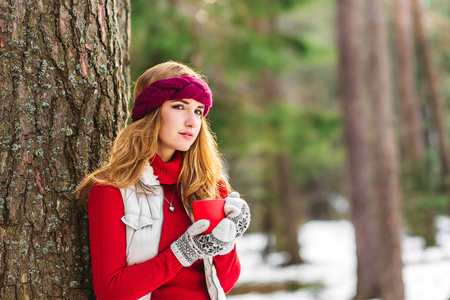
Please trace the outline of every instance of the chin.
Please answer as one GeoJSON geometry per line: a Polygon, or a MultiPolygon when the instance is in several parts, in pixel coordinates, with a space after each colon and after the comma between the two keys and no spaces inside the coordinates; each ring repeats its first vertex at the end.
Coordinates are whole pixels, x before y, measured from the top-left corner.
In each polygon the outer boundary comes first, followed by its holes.
{"type": "Polygon", "coordinates": [[[177,148],[176,150],[179,151],[185,152],[189,150],[190,149],[192,145],[187,145],[189,146],[182,146],[177,148]]]}

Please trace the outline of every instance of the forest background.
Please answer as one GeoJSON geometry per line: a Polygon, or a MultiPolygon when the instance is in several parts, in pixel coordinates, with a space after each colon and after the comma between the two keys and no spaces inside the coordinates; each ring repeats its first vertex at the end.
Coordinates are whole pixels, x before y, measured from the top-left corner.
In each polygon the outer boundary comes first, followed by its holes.
{"type": "MultiPolygon", "coordinates": [[[[435,216],[449,214],[448,162],[449,102],[449,53],[450,5],[444,0],[406,1],[342,1],[320,0],[286,1],[243,1],[223,0],[151,2],[132,0],[131,78],[135,79],[147,68],[162,61],[175,60],[186,62],[206,75],[214,93],[215,104],[210,119],[226,162],[231,185],[251,203],[253,218],[250,230],[266,232],[270,238],[265,252],[282,251],[287,253],[285,265],[302,263],[300,247],[297,242],[297,229],[308,220],[350,218],[358,228],[370,223],[380,231],[392,230],[423,237],[427,247],[436,245],[435,216]],[[362,108],[355,124],[349,114],[359,114],[346,108],[345,99],[353,87],[358,91],[357,98],[362,108]],[[349,49],[339,45],[347,39],[339,28],[352,17],[349,6],[353,6],[355,20],[351,34],[355,36],[349,49]],[[353,185],[366,184],[352,182],[353,176],[364,177],[368,173],[373,186],[359,196],[353,185]],[[354,54],[356,81],[344,74],[353,63],[348,61],[342,52],[354,54]],[[391,181],[376,178],[398,176],[397,187],[385,192],[380,186],[389,186],[391,181]],[[352,126],[361,127],[365,137],[358,141],[357,132],[352,143],[352,126]],[[368,204],[370,212],[360,211],[359,203],[377,202],[376,206],[368,204]],[[358,142],[364,144],[362,153],[351,149],[358,142]],[[383,156],[384,149],[392,149],[392,155],[383,156]],[[352,171],[352,162],[362,173],[352,171]],[[375,167],[384,164],[392,165],[384,169],[375,167]],[[383,227],[391,218],[398,219],[383,227]],[[365,159],[358,161],[365,150],[365,159]]],[[[358,298],[381,296],[378,292],[364,290],[364,270],[359,270],[358,298]]],[[[372,261],[359,257],[359,265],[373,273],[372,261]]],[[[383,293],[385,299],[400,299],[403,292],[383,293]]],[[[400,253],[398,236],[393,248],[377,252],[400,253]]],[[[401,263],[391,261],[379,263],[401,269],[401,263]]],[[[398,273],[389,279],[398,286],[401,279],[398,273]]],[[[362,240],[371,230],[359,234],[362,240]]],[[[381,234],[381,243],[388,243],[381,234]]],[[[372,247],[366,243],[360,249],[372,247]]],[[[381,280],[381,287],[389,284],[381,280]]]]}
{"type": "Polygon", "coordinates": [[[298,229],[309,220],[350,219],[355,227],[358,267],[358,283],[355,299],[377,298],[399,300],[404,298],[402,278],[401,239],[404,234],[423,237],[426,247],[436,245],[434,220],[439,215],[449,215],[450,173],[449,145],[450,57],[450,6],[446,0],[336,0],[210,0],[124,1],[5,1],[0,7],[0,80],[2,104],[0,111],[1,186],[0,193],[0,299],[55,298],[84,299],[93,297],[89,255],[87,215],[72,193],[83,176],[104,161],[113,140],[126,121],[126,113],[133,105],[132,84],[144,70],[169,59],[186,63],[204,73],[214,94],[214,107],[208,117],[224,158],[226,171],[232,187],[248,201],[252,210],[251,232],[263,232],[269,239],[264,253],[285,252],[283,265],[302,264],[301,246],[298,242],[298,229]]]}
{"type": "MultiPolygon", "coordinates": [[[[283,224],[283,194],[286,190],[287,181],[293,181],[295,217],[298,224],[311,219],[329,219],[347,217],[346,212],[333,205],[348,195],[345,180],[345,158],[342,137],[342,118],[339,106],[337,29],[336,24],[336,2],[328,0],[276,1],[161,1],[155,2],[132,0],[131,79],[136,80],[141,73],[155,64],[169,60],[186,62],[206,75],[214,93],[214,107],[210,120],[226,162],[232,186],[251,202],[253,211],[252,230],[268,230],[276,234],[283,234],[287,231],[283,224]],[[285,155],[289,164],[281,163],[285,155]]],[[[427,88],[424,71],[417,67],[417,92],[425,123],[423,133],[426,143],[427,172],[418,183],[402,162],[404,205],[404,215],[409,232],[425,236],[426,218],[421,212],[431,209],[434,214],[448,214],[448,197],[443,188],[440,163],[432,117],[429,111],[427,88]]],[[[443,99],[442,108],[448,130],[449,69],[450,57],[447,48],[449,37],[446,33],[450,25],[450,7],[445,0],[422,1],[427,33],[433,48],[433,63],[436,67],[442,86],[443,99]]],[[[392,3],[386,2],[387,23],[392,64],[395,125],[399,145],[404,147],[404,125],[399,118],[399,99],[395,66],[395,35],[392,3]]],[[[432,235],[426,238],[430,246],[434,243],[432,235]]],[[[368,47],[363,37],[359,47],[368,47]]],[[[420,56],[415,63],[420,66],[420,56]]]]}

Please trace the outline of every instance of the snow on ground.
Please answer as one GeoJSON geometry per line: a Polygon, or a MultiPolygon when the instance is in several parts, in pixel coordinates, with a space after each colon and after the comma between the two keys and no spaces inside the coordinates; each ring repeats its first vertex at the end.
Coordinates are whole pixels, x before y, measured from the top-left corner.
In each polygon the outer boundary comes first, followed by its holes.
{"type": "MultiPolygon", "coordinates": [[[[250,282],[259,283],[294,280],[306,283],[316,283],[311,288],[299,290],[294,292],[282,291],[269,294],[252,294],[228,296],[229,300],[266,300],[270,299],[285,300],[350,300],[354,295],[356,288],[356,265],[354,232],[352,224],[344,220],[339,221],[311,221],[299,228],[299,241],[301,245],[301,256],[306,262],[305,264],[286,267],[279,267],[284,258],[282,253],[276,253],[269,256],[265,263],[262,258],[261,252],[267,242],[266,236],[260,233],[247,234],[238,240],[237,247],[242,266],[242,272],[238,284],[250,282]]],[[[425,249],[422,238],[406,236],[403,243],[403,259],[405,266],[403,272],[403,278],[405,285],[406,300],[450,300],[450,218],[444,217],[438,217],[436,222],[438,229],[437,240],[438,246],[425,249]]]]}

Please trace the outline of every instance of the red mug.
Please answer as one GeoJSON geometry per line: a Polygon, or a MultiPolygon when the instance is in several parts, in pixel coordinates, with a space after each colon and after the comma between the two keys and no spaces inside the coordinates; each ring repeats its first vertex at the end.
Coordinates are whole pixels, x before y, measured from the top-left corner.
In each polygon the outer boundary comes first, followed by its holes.
{"type": "Polygon", "coordinates": [[[202,219],[206,219],[210,221],[210,225],[208,229],[201,234],[207,234],[212,232],[212,231],[225,216],[224,211],[225,200],[221,199],[210,199],[208,200],[199,200],[193,202],[193,208],[194,220],[197,221],[202,219]]]}

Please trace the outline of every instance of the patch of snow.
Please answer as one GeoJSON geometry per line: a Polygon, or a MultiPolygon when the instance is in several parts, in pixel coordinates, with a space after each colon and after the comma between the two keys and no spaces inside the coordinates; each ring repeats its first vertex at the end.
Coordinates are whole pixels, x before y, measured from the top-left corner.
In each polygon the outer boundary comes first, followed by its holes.
{"type": "MultiPolygon", "coordinates": [[[[352,224],[345,220],[338,221],[310,221],[299,228],[298,238],[301,245],[301,256],[307,263],[285,267],[280,266],[285,260],[285,255],[281,253],[271,254],[265,262],[261,254],[268,241],[267,236],[261,233],[246,234],[237,241],[237,248],[242,266],[241,276],[237,284],[252,282],[260,283],[293,280],[305,283],[317,283],[311,287],[293,292],[281,291],[269,294],[259,294],[255,293],[242,295],[228,296],[227,299],[236,300],[276,299],[317,300],[350,300],[354,295],[356,288],[356,259],[355,238],[352,224]]],[[[437,247],[425,248],[422,238],[406,236],[403,242],[403,259],[404,263],[403,278],[405,285],[406,300],[448,300],[450,296],[450,217],[439,217],[435,220],[438,231],[436,238],[437,242],[437,247]]]]}

